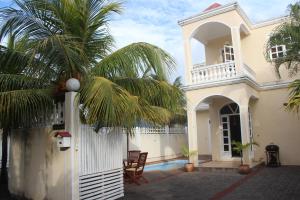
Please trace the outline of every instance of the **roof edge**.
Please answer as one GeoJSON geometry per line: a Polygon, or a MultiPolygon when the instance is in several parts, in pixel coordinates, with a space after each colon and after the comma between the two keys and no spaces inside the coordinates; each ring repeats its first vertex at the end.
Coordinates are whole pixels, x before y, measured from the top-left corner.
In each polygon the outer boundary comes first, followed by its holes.
{"type": "Polygon", "coordinates": [[[239,13],[246,23],[247,25],[250,29],[254,29],[270,25],[284,21],[288,19],[290,17],[287,15],[283,15],[276,17],[275,17],[258,22],[253,23],[248,17],[244,10],[239,6],[238,2],[232,2],[211,10],[206,11],[199,14],[194,15],[188,18],[181,20],[178,21],[178,25],[183,26],[194,22],[199,20],[208,18],[217,15],[231,11],[236,9],[238,13],[239,13]]]}
{"type": "Polygon", "coordinates": [[[197,14],[182,20],[179,20],[178,23],[180,26],[188,24],[194,22],[194,21],[199,19],[203,19],[216,15],[233,10],[238,6],[238,4],[237,2],[233,2],[221,6],[214,9],[205,11],[206,12],[202,12],[199,14],[197,14]]]}

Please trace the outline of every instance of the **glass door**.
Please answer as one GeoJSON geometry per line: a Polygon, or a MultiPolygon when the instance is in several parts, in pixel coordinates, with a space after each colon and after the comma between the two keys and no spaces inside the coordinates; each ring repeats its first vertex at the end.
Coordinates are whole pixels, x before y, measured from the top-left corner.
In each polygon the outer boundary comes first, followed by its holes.
{"type": "Polygon", "coordinates": [[[223,159],[227,159],[231,158],[231,148],[230,135],[230,126],[229,117],[228,115],[225,115],[221,116],[222,136],[222,155],[223,159]]]}

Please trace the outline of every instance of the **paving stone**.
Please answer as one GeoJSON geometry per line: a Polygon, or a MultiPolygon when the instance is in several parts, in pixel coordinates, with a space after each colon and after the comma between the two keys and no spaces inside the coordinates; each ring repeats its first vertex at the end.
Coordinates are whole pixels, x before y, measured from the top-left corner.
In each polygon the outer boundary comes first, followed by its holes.
{"type": "Polygon", "coordinates": [[[248,177],[244,176],[232,171],[198,171],[191,173],[185,173],[180,171],[174,172],[149,172],[145,174],[150,183],[139,186],[132,184],[125,184],[125,195],[124,200],[138,199],[153,200],[175,199],[180,200],[194,200],[210,199],[213,197],[218,197],[214,199],[239,200],[269,200],[267,199],[276,200],[293,200],[300,199],[300,167],[290,167],[268,168],[265,167],[248,177]]]}

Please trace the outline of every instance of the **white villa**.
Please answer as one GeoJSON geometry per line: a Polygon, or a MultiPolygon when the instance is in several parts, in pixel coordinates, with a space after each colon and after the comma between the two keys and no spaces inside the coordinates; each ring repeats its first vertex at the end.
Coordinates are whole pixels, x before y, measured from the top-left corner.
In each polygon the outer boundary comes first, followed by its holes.
{"type": "MultiPolygon", "coordinates": [[[[251,141],[257,142],[260,147],[251,147],[244,155],[244,161],[252,166],[254,162],[266,160],[265,147],[272,142],[280,147],[280,160],[283,165],[300,165],[300,121],[296,114],[285,111],[284,104],[288,98],[288,85],[293,79],[288,76],[287,70],[280,71],[283,78],[279,79],[272,64],[267,61],[264,54],[265,45],[272,30],[289,18],[281,17],[258,23],[252,23],[237,2],[224,5],[214,4],[199,14],[190,17],[179,22],[183,32],[185,56],[185,76],[186,82],[185,89],[187,100],[188,122],[188,138],[190,150],[197,150],[199,155],[211,155],[213,161],[231,161],[238,160],[239,155],[232,151],[232,141],[239,141],[245,144],[251,141]],[[195,39],[204,45],[205,53],[205,62],[200,64],[193,64],[191,39],[195,39]]],[[[272,49],[271,55],[272,59],[284,56],[285,46],[279,44],[272,49]]],[[[198,156],[191,159],[198,165],[198,156]]]]}

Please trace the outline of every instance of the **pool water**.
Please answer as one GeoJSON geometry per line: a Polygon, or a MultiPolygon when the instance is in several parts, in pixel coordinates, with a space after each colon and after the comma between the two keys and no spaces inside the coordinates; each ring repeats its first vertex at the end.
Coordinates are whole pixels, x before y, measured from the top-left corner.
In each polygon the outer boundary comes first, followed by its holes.
{"type": "Polygon", "coordinates": [[[162,163],[146,165],[144,169],[144,171],[157,171],[155,170],[165,171],[169,170],[176,169],[184,167],[184,164],[188,162],[187,160],[174,160],[165,162],[162,163]]]}

